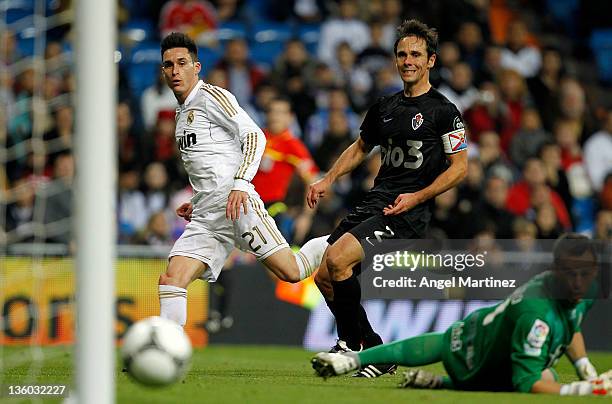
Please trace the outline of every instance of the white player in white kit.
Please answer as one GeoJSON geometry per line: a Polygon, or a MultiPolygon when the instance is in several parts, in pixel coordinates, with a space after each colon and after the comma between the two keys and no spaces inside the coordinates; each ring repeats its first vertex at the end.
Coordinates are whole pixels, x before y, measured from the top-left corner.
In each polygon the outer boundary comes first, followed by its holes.
{"type": "Polygon", "coordinates": [[[269,215],[250,181],[256,173],[267,142],[262,131],[238,104],[235,97],[227,90],[205,83],[198,78],[201,66],[197,58],[197,48],[194,42],[184,34],[172,33],[162,40],[161,47],[163,77],[179,102],[176,115],[176,141],[194,193],[192,200],[178,208],[176,213],[189,221],[184,232],[171,250],[166,271],[159,279],[160,315],[173,320],[182,326],[186,323],[186,287],[197,278],[215,282],[227,257],[235,246],[254,255],[282,281],[297,282],[310,276],[318,267],[327,244],[327,235],[307,242],[300,251],[294,254],[269,215]]]}

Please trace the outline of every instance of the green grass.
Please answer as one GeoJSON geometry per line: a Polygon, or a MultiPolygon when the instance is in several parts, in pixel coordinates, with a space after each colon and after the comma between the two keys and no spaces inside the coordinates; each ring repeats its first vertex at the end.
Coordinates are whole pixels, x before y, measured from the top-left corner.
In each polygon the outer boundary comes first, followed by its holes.
{"type": "MultiPolygon", "coordinates": [[[[550,403],[558,400],[563,403],[585,402],[585,398],[538,396],[514,393],[501,393],[409,390],[395,388],[400,376],[385,376],[376,380],[341,377],[325,380],[315,377],[309,363],[312,353],[296,348],[259,346],[212,346],[195,352],[191,369],[184,382],[165,388],[147,388],[134,383],[127,375],[120,372],[120,365],[117,361],[117,402],[122,403],[231,403],[386,403],[428,401],[439,403],[550,403]]],[[[29,348],[13,348],[5,347],[0,350],[1,375],[0,384],[33,382],[29,374],[34,371],[38,378],[38,383],[71,383],[72,376],[71,348],[45,348],[43,352],[45,357],[39,368],[34,369],[30,365],[32,355],[29,348]]],[[[612,353],[592,353],[591,358],[600,371],[612,368],[612,353]]],[[[563,382],[574,380],[574,372],[568,361],[562,360],[557,368],[563,382]]],[[[443,373],[442,365],[432,365],[429,369],[443,373]]],[[[44,402],[60,402],[60,400],[48,400],[44,402]]],[[[6,402],[15,403],[20,401],[11,400],[6,402]]]]}

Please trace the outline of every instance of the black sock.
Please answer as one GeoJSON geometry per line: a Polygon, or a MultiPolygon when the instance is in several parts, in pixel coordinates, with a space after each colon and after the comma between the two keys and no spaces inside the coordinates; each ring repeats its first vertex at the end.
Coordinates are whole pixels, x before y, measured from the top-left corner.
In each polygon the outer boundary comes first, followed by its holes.
{"type": "Polygon", "coordinates": [[[361,333],[361,337],[364,347],[364,349],[378,345],[380,345],[383,343],[382,339],[373,329],[368,319],[367,314],[365,310],[362,305],[360,305],[359,318],[359,322],[361,333]]]}
{"type": "Polygon", "coordinates": [[[218,299],[217,301],[218,305],[218,310],[223,318],[229,315],[229,307],[232,289],[232,281],[230,271],[226,270],[225,269],[217,281],[218,291],[217,289],[218,299]]]}
{"type": "Polygon", "coordinates": [[[342,281],[332,281],[332,285],[334,293],[334,301],[336,320],[339,330],[342,330],[343,338],[349,348],[353,350],[360,350],[361,340],[361,331],[359,323],[360,317],[360,309],[361,291],[359,281],[353,274],[350,278],[342,281]]]}
{"type": "Polygon", "coordinates": [[[336,324],[338,337],[338,339],[345,341],[346,334],[343,329],[341,325],[342,324],[338,322],[337,318],[335,302],[327,299],[325,299],[326,304],[336,320],[336,324]]]}

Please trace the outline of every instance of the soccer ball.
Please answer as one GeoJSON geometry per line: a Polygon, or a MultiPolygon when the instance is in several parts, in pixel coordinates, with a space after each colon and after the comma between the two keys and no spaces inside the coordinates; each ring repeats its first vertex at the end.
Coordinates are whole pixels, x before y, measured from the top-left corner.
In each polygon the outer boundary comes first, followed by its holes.
{"type": "Polygon", "coordinates": [[[192,353],[192,349],[190,341],[180,326],[170,320],[159,317],[149,317],[134,324],[129,328],[123,340],[121,355],[127,372],[136,380],[144,385],[159,386],[168,385],[179,380],[187,371],[192,353]]]}

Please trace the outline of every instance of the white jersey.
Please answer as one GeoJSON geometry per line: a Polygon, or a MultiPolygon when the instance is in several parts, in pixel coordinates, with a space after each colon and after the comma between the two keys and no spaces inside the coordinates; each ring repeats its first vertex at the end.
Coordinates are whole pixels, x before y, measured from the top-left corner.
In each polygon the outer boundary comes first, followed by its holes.
{"type": "Polygon", "coordinates": [[[238,104],[235,97],[227,90],[205,83],[200,80],[188,96],[183,104],[178,107],[176,113],[176,141],[194,193],[192,200],[195,210],[199,211],[226,201],[231,190],[241,190],[251,194],[255,193],[253,186],[250,182],[256,173],[265,147],[266,140],[262,131],[238,104]]]}

